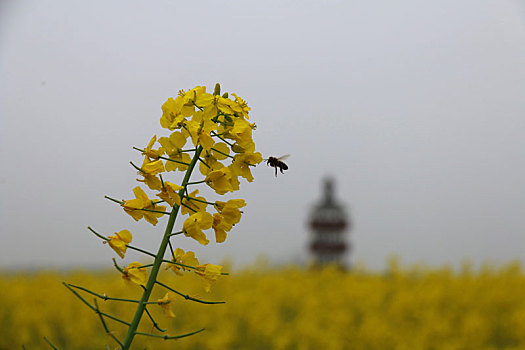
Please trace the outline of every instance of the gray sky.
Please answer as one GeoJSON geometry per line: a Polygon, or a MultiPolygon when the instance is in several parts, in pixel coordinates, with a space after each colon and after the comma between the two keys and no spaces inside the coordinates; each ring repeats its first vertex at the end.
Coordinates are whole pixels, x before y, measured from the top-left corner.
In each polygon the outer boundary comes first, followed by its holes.
{"type": "Polygon", "coordinates": [[[126,228],[133,231],[136,244],[151,250],[157,249],[165,220],[156,227],[133,220],[103,195],[130,199],[136,176],[128,161],[141,162],[132,146],[145,146],[153,134],[163,135],[159,123],[161,103],[182,89],[221,82],[224,91],[234,92],[246,99],[251,107],[251,119],[259,125],[254,135],[258,150],[265,156],[289,153],[289,171],[275,180],[272,169],[260,165],[254,172],[255,182],[243,184],[233,198],[245,198],[248,203],[241,223],[235,227],[224,244],[203,247],[189,239],[174,241],[183,248],[195,250],[202,261],[216,262],[230,256],[239,267],[263,253],[273,262],[305,260],[308,209],[320,198],[321,178],[331,173],[337,180],[337,197],[346,204],[355,225],[349,237],[353,245],[352,260],[364,261],[371,268],[380,268],[389,254],[398,254],[404,263],[458,264],[464,259],[499,263],[518,258],[525,262],[525,69],[525,5],[517,1],[456,0],[434,1],[177,1],[3,1],[0,5],[1,142],[0,167],[0,267],[110,265],[114,253],[85,229],[89,225],[106,234],[126,228]]]}

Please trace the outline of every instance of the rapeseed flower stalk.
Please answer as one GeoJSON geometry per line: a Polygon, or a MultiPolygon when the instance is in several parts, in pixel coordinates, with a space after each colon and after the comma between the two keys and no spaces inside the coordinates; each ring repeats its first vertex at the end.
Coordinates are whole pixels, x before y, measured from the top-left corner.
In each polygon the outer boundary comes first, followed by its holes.
{"type": "Polygon", "coordinates": [[[149,265],[134,261],[123,268],[113,259],[115,266],[129,286],[142,289],[142,296],[139,300],[110,297],[70,283],[64,285],[98,314],[106,332],[123,349],[129,349],[136,335],[175,339],[198,333],[204,329],[176,336],[167,335],[154,319],[148,309],[148,305],[156,304],[161,307],[167,317],[175,317],[172,307],[178,297],[205,304],[218,304],[222,301],[205,301],[183,293],[160,281],[158,275],[162,264],[178,276],[191,271],[200,277],[205,291],[209,291],[223,273],[220,265],[199,262],[194,252],[179,248],[173,249],[172,240],[178,236],[192,238],[204,246],[210,243],[207,231],[213,229],[216,243],[224,242],[229,231],[240,221],[245,200],[237,199],[208,201],[205,197],[199,195],[199,190],[190,186],[200,185],[211,187],[219,196],[239,190],[241,176],[249,182],[254,181],[250,169],[262,161],[261,153],[257,152],[251,135],[256,125],[248,122],[249,107],[243,99],[232,93],[234,99],[229,98],[227,93],[220,95],[220,85],[216,84],[214,93],[207,93],[205,87],[198,86],[186,92],[181,90],[176,98],[169,98],[162,106],[161,126],[170,134],[158,138],[155,134],[144,149],[136,148],[144,157],[141,167],[131,163],[141,177],[136,180],[146,185],[150,191],[155,191],[154,196],[148,195],[140,185],[133,188],[134,199],[118,200],[105,196],[110,200],[120,204],[121,208],[136,221],[144,219],[155,227],[163,216],[169,216],[157,253],[153,253],[131,245],[133,234],[125,228],[111,236],[105,236],[89,228],[124,260],[127,250],[134,250],[154,260],[149,265]],[[87,293],[100,299],[130,303],[137,306],[132,320],[127,321],[101,311],[98,305],[89,303],[78,291],[87,293]],[[148,316],[156,330],[165,334],[147,333],[136,331],[144,313],[148,316]],[[109,330],[106,319],[127,325],[127,332],[122,341],[116,333],[109,330]],[[167,290],[163,298],[149,301],[155,287],[167,290]],[[183,220],[179,231],[174,230],[178,214],[189,216],[183,220]],[[182,180],[170,182],[167,178],[178,172],[183,173],[182,180]],[[201,175],[199,180],[190,182],[193,172],[198,169],[201,175]],[[194,145],[185,149],[188,143],[194,145]],[[170,259],[166,259],[166,254],[170,254],[170,259]],[[207,211],[214,208],[213,214],[207,211]]]}

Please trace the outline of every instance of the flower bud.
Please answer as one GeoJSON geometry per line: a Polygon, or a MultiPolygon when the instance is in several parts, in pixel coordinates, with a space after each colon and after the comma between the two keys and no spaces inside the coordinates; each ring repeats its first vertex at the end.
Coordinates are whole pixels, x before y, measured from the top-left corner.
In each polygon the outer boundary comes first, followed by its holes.
{"type": "Polygon", "coordinates": [[[219,96],[220,94],[220,84],[218,83],[216,83],[214,90],[213,96],[214,95],[219,96]]]}

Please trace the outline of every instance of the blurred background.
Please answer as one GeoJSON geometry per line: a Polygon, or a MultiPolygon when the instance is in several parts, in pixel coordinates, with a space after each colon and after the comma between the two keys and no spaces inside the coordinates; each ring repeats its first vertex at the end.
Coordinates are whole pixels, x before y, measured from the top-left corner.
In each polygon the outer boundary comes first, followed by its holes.
{"type": "Polygon", "coordinates": [[[372,268],[383,268],[388,254],[396,254],[408,263],[423,261],[433,265],[460,264],[462,260],[503,262],[524,258],[525,238],[525,119],[523,113],[525,106],[525,7],[521,1],[442,1],[433,3],[413,1],[329,1],[201,2],[159,1],[154,4],[135,1],[86,2],[56,1],[3,1],[0,6],[0,69],[1,79],[0,266],[12,268],[37,267],[105,266],[113,254],[87,231],[86,225],[110,233],[126,228],[146,233],[135,236],[142,246],[156,248],[158,238],[147,223],[136,223],[103,195],[128,199],[137,174],[128,161],[139,163],[140,155],[131,146],[144,147],[153,134],[163,135],[159,127],[160,105],[183,89],[220,82],[223,90],[242,95],[252,109],[251,117],[258,127],[254,135],[257,148],[265,157],[289,154],[287,174],[274,178],[273,169],[260,165],[254,172],[256,182],[242,184],[242,194],[248,203],[242,220],[225,243],[204,248],[184,242],[208,260],[219,261],[226,257],[243,266],[262,254],[275,263],[307,262],[309,212],[322,195],[322,178],[330,176],[335,180],[335,193],[354,223],[348,238],[353,247],[348,263],[359,261],[372,268]]]}
{"type": "Polygon", "coordinates": [[[525,261],[525,69],[525,4],[521,1],[334,1],[107,1],[103,2],[6,0],[0,2],[0,268],[6,271],[111,267],[114,254],[86,229],[88,225],[107,235],[125,228],[133,232],[135,245],[156,251],[165,220],[155,228],[144,222],[135,222],[116,205],[102,198],[106,195],[121,199],[131,199],[137,173],[128,162],[141,163],[141,157],[132,147],[145,147],[152,135],[165,136],[159,125],[162,104],[180,90],[204,84],[210,90],[220,81],[223,90],[243,97],[251,107],[250,120],[258,125],[253,138],[262,157],[288,155],[289,170],[275,177],[274,170],[261,163],[254,171],[254,183],[243,182],[235,198],[244,198],[247,203],[242,220],[229,234],[226,243],[202,246],[191,240],[181,240],[180,247],[195,251],[200,260],[218,263],[228,260],[238,270],[264,258],[270,266],[307,265],[322,247],[340,252],[337,258],[347,267],[365,266],[374,271],[392,270],[387,257],[395,255],[406,265],[421,264],[438,268],[447,265],[458,271],[467,260],[473,266],[525,261]],[[326,199],[326,180],[331,178],[331,198],[342,218],[334,227],[341,228],[335,248],[316,244],[314,231],[326,229],[315,215],[326,199]]]}

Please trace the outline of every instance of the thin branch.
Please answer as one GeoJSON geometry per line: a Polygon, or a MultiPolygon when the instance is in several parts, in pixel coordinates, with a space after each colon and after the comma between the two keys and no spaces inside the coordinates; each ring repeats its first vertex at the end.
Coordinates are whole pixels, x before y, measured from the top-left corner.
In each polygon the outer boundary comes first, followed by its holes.
{"type": "Polygon", "coordinates": [[[142,253],[148,255],[152,257],[153,257],[157,256],[155,254],[144,250],[130,245],[126,245],[127,247],[128,248],[142,253]]]}
{"type": "Polygon", "coordinates": [[[210,166],[203,160],[199,157],[199,159],[198,160],[202,162],[206,167],[210,168],[210,166]]]}
{"type": "Polygon", "coordinates": [[[197,198],[188,196],[184,196],[184,198],[186,198],[190,200],[199,202],[214,206],[215,204],[215,203],[204,201],[206,200],[201,200],[197,198]]]}
{"type": "MultiPolygon", "coordinates": [[[[164,160],[173,162],[185,165],[190,165],[190,163],[188,163],[181,161],[175,160],[167,157],[161,156],[159,156],[158,159],[162,159],[164,160]]],[[[136,147],[134,147],[132,148],[138,151],[144,152],[145,151],[136,147]]]]}
{"type": "Polygon", "coordinates": [[[149,317],[153,324],[154,328],[155,328],[161,332],[166,332],[166,329],[163,329],[159,327],[157,322],[155,321],[150,313],[147,308],[146,306],[144,310],[149,317]]]}
{"type": "Polygon", "coordinates": [[[123,274],[125,274],[124,270],[118,265],[115,259],[116,258],[112,258],[113,263],[115,268],[120,272],[123,274]]]}
{"type": "Polygon", "coordinates": [[[142,174],[146,174],[144,173],[146,172],[132,162],[130,160],[130,164],[138,171],[142,174]]]}
{"type": "Polygon", "coordinates": [[[151,334],[152,333],[135,332],[136,335],[141,335],[153,337],[161,338],[165,340],[173,339],[177,339],[189,336],[196,334],[205,330],[205,328],[202,328],[202,329],[189,333],[184,334],[176,336],[161,335],[151,334]]]}
{"type": "Polygon", "coordinates": [[[90,227],[88,226],[87,228],[94,234],[98,237],[104,240],[104,241],[108,241],[110,240],[109,238],[104,236],[100,234],[99,234],[90,227]]]}
{"type": "Polygon", "coordinates": [[[168,244],[171,254],[171,256],[174,260],[175,258],[175,256],[173,248],[171,241],[171,236],[172,236],[170,233],[170,239],[168,240],[168,244]]]}
{"type": "Polygon", "coordinates": [[[200,107],[196,105],[194,101],[192,101],[193,105],[201,111],[203,111],[203,107],[200,107]]]}
{"type": "Polygon", "coordinates": [[[188,181],[187,185],[192,185],[204,183],[207,181],[205,180],[199,180],[201,181],[189,182],[188,181]]]}
{"type": "Polygon", "coordinates": [[[55,350],[60,350],[48,339],[46,339],[48,338],[44,336],[43,338],[50,347],[55,350]]]}
{"type": "Polygon", "coordinates": [[[212,136],[216,136],[217,137],[227,144],[231,147],[234,146],[229,142],[227,141],[218,134],[214,132],[212,132],[212,136]]]}
{"type": "Polygon", "coordinates": [[[132,208],[135,210],[147,211],[149,212],[160,213],[166,215],[170,215],[170,213],[168,212],[161,211],[157,210],[147,209],[146,208],[138,209],[132,208]]]}
{"type": "Polygon", "coordinates": [[[228,154],[222,152],[217,149],[212,147],[211,149],[216,152],[225,156],[229,157],[233,159],[234,157],[228,154]]]}
{"type": "MultiPolygon", "coordinates": [[[[199,267],[188,265],[187,265],[173,261],[167,260],[161,260],[164,262],[168,264],[172,264],[184,267],[185,268],[202,271],[199,267]]],[[[229,275],[229,273],[223,272],[221,272],[220,275],[229,275]]]]}
{"type": "MultiPolygon", "coordinates": [[[[169,215],[171,213],[161,211],[143,208],[132,208],[130,209],[136,210],[152,212],[156,213],[160,213],[165,215],[169,215]]],[[[121,205],[122,206],[124,202],[125,201],[120,201],[115,199],[108,196],[104,196],[104,198],[108,199],[121,205]]],[[[159,201],[157,202],[151,201],[153,205],[163,202],[164,201],[159,201]]]]}
{"type": "Polygon", "coordinates": [[[108,335],[112,338],[122,347],[123,345],[120,341],[109,329],[101,313],[96,299],[94,299],[95,306],[96,308],[96,312],[99,317],[102,324],[107,335],[108,335]]]}
{"type": "Polygon", "coordinates": [[[99,298],[105,301],[107,300],[118,301],[135,303],[139,303],[139,300],[127,299],[119,298],[109,297],[105,294],[100,294],[83,287],[71,284],[67,284],[71,287],[74,288],[79,289],[90,294],[99,298]]]}
{"type": "Polygon", "coordinates": [[[121,204],[125,201],[120,201],[115,199],[108,196],[104,196],[104,198],[110,200],[119,204],[121,204]]]}
{"type": "Polygon", "coordinates": [[[156,283],[165,288],[177,294],[182,297],[183,297],[187,300],[189,300],[204,304],[223,304],[226,302],[222,301],[205,301],[200,299],[194,298],[188,295],[186,295],[177,291],[174,289],[158,281],[156,281],[156,283]]]}
{"type": "Polygon", "coordinates": [[[99,311],[82,297],[82,296],[67,284],[63,281],[63,285],[67,288],[76,296],[86,305],[92,310],[95,312],[99,312],[104,316],[113,320],[119,322],[128,326],[128,328],[131,324],[127,322],[120,319],[116,317],[99,311]]]}
{"type": "Polygon", "coordinates": [[[197,210],[193,208],[181,201],[181,205],[191,210],[196,213],[197,211],[197,210]]]}

